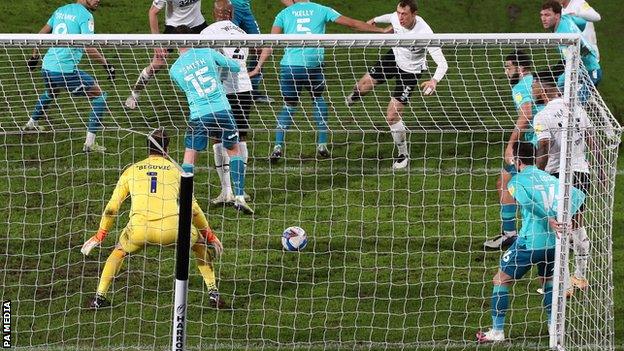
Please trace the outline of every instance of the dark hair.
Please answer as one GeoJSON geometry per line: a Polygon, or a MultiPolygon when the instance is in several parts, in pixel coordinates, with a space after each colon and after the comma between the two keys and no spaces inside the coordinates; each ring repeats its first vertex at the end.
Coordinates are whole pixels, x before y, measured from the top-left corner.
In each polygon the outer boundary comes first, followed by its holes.
{"type": "Polygon", "coordinates": [[[400,7],[406,7],[406,6],[410,7],[411,12],[413,13],[417,11],[417,5],[415,0],[400,0],[399,4],[397,5],[400,7]]]}
{"type": "Polygon", "coordinates": [[[193,34],[193,32],[191,28],[189,26],[185,25],[180,25],[175,28],[175,34],[193,34]]]}
{"type": "Polygon", "coordinates": [[[542,10],[545,10],[552,9],[552,11],[556,14],[557,14],[561,15],[562,11],[562,6],[558,1],[554,0],[549,0],[545,2],[544,2],[542,6],[542,10]]]}
{"type": "Polygon", "coordinates": [[[541,71],[534,75],[534,79],[535,79],[541,83],[541,84],[546,85],[553,87],[557,87],[558,75],[557,77],[556,73],[550,70],[545,70],[547,71],[541,71]]]}
{"type": "Polygon", "coordinates": [[[505,61],[510,61],[512,62],[514,66],[526,68],[530,70],[531,69],[533,64],[531,58],[528,54],[521,50],[516,50],[505,57],[505,61]]]}
{"type": "Polygon", "coordinates": [[[532,143],[523,141],[516,141],[513,146],[513,156],[518,157],[521,162],[526,165],[535,165],[535,149],[532,143]]]}
{"type": "Polygon", "coordinates": [[[149,153],[152,154],[165,155],[161,149],[167,152],[169,143],[169,138],[163,127],[156,129],[150,133],[148,139],[148,143],[149,153]],[[157,144],[155,144],[152,140],[153,139],[157,144]]]}

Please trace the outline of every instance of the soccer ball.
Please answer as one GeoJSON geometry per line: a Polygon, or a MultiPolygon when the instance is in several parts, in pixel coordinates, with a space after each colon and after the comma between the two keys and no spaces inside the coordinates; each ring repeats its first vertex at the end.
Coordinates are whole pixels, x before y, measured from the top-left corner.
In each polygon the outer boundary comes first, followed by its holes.
{"type": "Polygon", "coordinates": [[[292,226],[285,229],[282,235],[282,244],[285,249],[289,251],[300,251],[304,249],[307,244],[307,237],[304,229],[296,226],[292,226]]]}

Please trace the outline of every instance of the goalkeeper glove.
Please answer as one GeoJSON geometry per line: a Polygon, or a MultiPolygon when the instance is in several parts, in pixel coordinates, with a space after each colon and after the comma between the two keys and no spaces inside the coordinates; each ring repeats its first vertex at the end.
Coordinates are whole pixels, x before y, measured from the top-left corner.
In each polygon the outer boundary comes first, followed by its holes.
{"type": "Polygon", "coordinates": [[[217,256],[220,256],[223,252],[223,246],[219,239],[218,238],[210,228],[209,227],[204,229],[200,230],[200,232],[202,236],[206,241],[208,245],[213,247],[217,256]]]}
{"type": "Polygon", "coordinates": [[[97,233],[84,243],[81,249],[81,253],[85,255],[89,255],[89,254],[93,248],[100,245],[101,243],[105,238],[107,234],[107,230],[101,229],[99,229],[97,233]]]}
{"type": "Polygon", "coordinates": [[[114,66],[111,64],[105,64],[104,67],[105,71],[106,70],[108,77],[108,79],[112,81],[114,80],[116,76],[116,72],[114,66]]]}
{"type": "Polygon", "coordinates": [[[31,71],[35,70],[38,65],[39,61],[39,56],[34,55],[30,57],[27,62],[27,65],[30,71],[31,71]]]}

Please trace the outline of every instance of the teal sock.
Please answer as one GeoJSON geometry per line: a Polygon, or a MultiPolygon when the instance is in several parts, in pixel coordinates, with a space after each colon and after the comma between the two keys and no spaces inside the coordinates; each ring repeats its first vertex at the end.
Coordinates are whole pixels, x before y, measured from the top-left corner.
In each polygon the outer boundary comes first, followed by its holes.
{"type": "Polygon", "coordinates": [[[234,193],[236,196],[240,196],[244,195],[245,175],[245,165],[242,156],[237,155],[230,157],[230,169],[234,193]]]}
{"type": "Polygon", "coordinates": [[[508,294],[509,290],[508,287],[500,285],[495,285],[493,289],[491,301],[491,312],[493,324],[493,329],[498,330],[504,330],[505,319],[506,311],[508,307],[509,301],[508,294]]]}
{"type": "Polygon", "coordinates": [[[293,120],[293,116],[297,110],[297,107],[292,107],[285,105],[277,117],[277,127],[275,139],[275,144],[278,145],[283,146],[285,141],[285,133],[287,129],[289,129],[292,124],[293,120]]]}
{"type": "Polygon", "coordinates": [[[37,121],[43,116],[44,112],[48,105],[52,102],[53,98],[50,95],[47,90],[42,94],[40,95],[36,104],[33,112],[31,116],[33,120],[37,121]]]}
{"type": "Polygon", "coordinates": [[[516,218],[517,204],[502,204],[500,214],[502,222],[502,227],[504,232],[516,232],[516,218]]]}
{"type": "Polygon", "coordinates": [[[107,96],[106,92],[92,100],[91,104],[92,106],[92,111],[89,116],[89,120],[88,131],[94,133],[100,130],[102,126],[101,121],[106,111],[107,107],[106,100],[107,96]]]}
{"type": "Polygon", "coordinates": [[[183,163],[181,166],[184,172],[189,173],[193,173],[194,169],[194,165],[193,164],[183,163]]]}
{"type": "Polygon", "coordinates": [[[317,144],[326,144],[328,139],[328,128],[327,124],[328,108],[324,98],[322,97],[315,98],[313,102],[313,115],[317,125],[318,131],[317,144]]]}

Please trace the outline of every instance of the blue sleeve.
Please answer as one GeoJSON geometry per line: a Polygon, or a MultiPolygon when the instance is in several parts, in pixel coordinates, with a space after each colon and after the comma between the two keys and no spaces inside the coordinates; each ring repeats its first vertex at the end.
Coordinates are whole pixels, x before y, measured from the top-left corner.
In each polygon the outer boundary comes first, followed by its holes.
{"type": "Polygon", "coordinates": [[[324,15],[325,21],[326,22],[334,22],[342,15],[332,8],[325,6],[321,6],[325,13],[324,15]]]}
{"type": "Polygon", "coordinates": [[[531,103],[533,102],[532,95],[531,91],[525,87],[521,85],[517,85],[519,86],[515,86],[512,90],[512,95],[516,109],[520,109],[520,107],[526,103],[531,103]]]}
{"type": "Polygon", "coordinates": [[[94,20],[92,15],[90,15],[90,16],[84,19],[80,25],[80,33],[83,34],[94,34],[94,20]]]}
{"type": "Polygon", "coordinates": [[[175,84],[183,91],[184,91],[184,88],[181,83],[178,79],[178,75],[176,73],[177,70],[175,64],[171,67],[170,72],[170,74],[169,72],[170,77],[175,84]]]}
{"type": "Polygon", "coordinates": [[[238,62],[232,59],[230,59],[219,53],[213,50],[212,54],[214,59],[218,66],[226,68],[230,71],[235,73],[240,72],[240,66],[238,62]]]}
{"type": "Polygon", "coordinates": [[[539,218],[546,218],[550,216],[545,210],[543,205],[535,201],[534,200],[524,186],[518,182],[513,180],[508,183],[508,190],[509,192],[523,209],[527,210],[532,213],[539,218]]]}
{"type": "Polygon", "coordinates": [[[54,20],[56,11],[55,11],[48,20],[46,24],[51,27],[53,28],[54,26],[54,20]]]}
{"type": "Polygon", "coordinates": [[[587,21],[584,19],[580,17],[576,16],[569,16],[569,17],[574,24],[582,31],[584,31],[587,24],[587,21]]]}
{"type": "Polygon", "coordinates": [[[273,26],[276,27],[284,28],[284,16],[285,10],[282,10],[276,17],[274,21],[273,26]]]}

